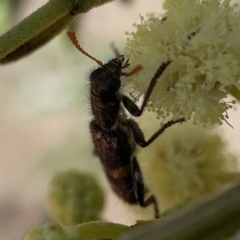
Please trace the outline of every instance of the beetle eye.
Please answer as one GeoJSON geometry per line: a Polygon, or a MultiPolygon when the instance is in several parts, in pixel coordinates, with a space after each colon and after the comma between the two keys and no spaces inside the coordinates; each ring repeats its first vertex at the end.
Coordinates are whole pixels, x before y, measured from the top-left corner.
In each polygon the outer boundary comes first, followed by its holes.
{"type": "Polygon", "coordinates": [[[111,76],[107,78],[106,79],[105,83],[104,83],[107,90],[111,92],[113,92],[117,91],[120,87],[121,83],[119,79],[111,76]]]}
{"type": "Polygon", "coordinates": [[[108,63],[111,64],[117,67],[121,67],[122,66],[122,62],[118,59],[117,58],[113,59],[108,63]]]}

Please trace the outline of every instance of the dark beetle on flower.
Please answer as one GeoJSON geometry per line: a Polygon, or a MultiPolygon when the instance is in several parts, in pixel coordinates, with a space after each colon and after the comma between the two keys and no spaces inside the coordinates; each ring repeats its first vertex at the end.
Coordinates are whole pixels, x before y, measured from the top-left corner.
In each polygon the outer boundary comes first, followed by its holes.
{"type": "Polygon", "coordinates": [[[93,71],[90,76],[90,96],[92,113],[94,117],[90,124],[90,130],[96,153],[99,157],[103,166],[104,170],[113,190],[121,199],[130,204],[138,204],[142,207],[146,207],[152,204],[154,208],[155,216],[157,219],[159,216],[158,206],[154,195],[149,196],[145,201],[145,194],[147,190],[144,185],[142,174],[135,155],[136,144],[142,147],[146,147],[150,144],[169,127],[176,123],[186,121],[182,118],[177,120],[172,120],[166,123],[146,141],[143,133],[135,120],[126,117],[123,107],[134,117],[141,116],[158,79],[171,62],[170,60],[160,65],[150,82],[141,107],[140,108],[128,97],[124,95],[119,91],[121,84],[120,76],[131,76],[141,70],[142,66],[138,66],[128,73],[122,71],[129,66],[128,60],[125,60],[123,55],[119,55],[105,64],[91,56],[82,49],[78,43],[74,32],[69,31],[68,35],[77,49],[96,62],[100,67],[93,71]]]}

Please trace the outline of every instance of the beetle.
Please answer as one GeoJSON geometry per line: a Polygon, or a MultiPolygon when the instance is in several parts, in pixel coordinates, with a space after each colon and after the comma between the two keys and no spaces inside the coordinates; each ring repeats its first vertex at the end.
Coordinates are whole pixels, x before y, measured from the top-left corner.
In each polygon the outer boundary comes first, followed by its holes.
{"type": "Polygon", "coordinates": [[[102,165],[113,191],[124,201],[130,204],[138,204],[144,208],[152,204],[154,208],[155,218],[159,218],[159,211],[157,202],[155,196],[151,194],[145,201],[145,194],[147,190],[144,184],[142,173],[135,155],[136,145],[145,148],[150,144],[169,127],[177,123],[185,121],[183,118],[167,122],[146,141],[143,133],[136,121],[126,115],[124,108],[133,116],[137,117],[141,116],[158,79],[171,62],[170,60],[161,64],[152,78],[140,108],[128,97],[120,92],[121,81],[120,76],[130,76],[142,69],[142,66],[138,66],[128,73],[122,71],[129,66],[129,60],[125,60],[123,55],[119,55],[105,64],[90,55],[82,49],[77,40],[74,32],[69,31],[68,35],[75,47],[85,55],[97,63],[100,66],[90,74],[90,100],[93,119],[90,123],[90,130],[96,153],[100,158],[102,165]]]}

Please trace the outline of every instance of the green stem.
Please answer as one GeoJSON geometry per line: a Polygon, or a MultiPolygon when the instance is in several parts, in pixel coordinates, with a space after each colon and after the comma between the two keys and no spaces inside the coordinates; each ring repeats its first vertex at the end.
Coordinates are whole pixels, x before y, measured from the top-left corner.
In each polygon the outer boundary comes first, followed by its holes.
{"type": "Polygon", "coordinates": [[[118,239],[121,240],[172,240],[202,240],[225,239],[237,232],[240,228],[240,181],[239,179],[226,189],[211,196],[199,203],[187,207],[182,211],[171,217],[168,217],[155,223],[149,225],[140,229],[137,229],[118,239]]]}
{"type": "MultiPolygon", "coordinates": [[[[91,222],[87,223],[83,223],[76,227],[73,227],[69,228],[70,230],[75,228],[75,229],[79,234],[82,237],[80,238],[86,240],[97,239],[115,239],[124,233],[131,231],[131,227],[120,224],[113,223],[109,222],[91,222]]],[[[68,231],[67,229],[66,232],[68,231]]]]}
{"type": "Polygon", "coordinates": [[[19,58],[31,52],[45,43],[51,39],[57,34],[63,30],[72,20],[76,18],[77,14],[86,12],[93,8],[114,0],[49,0],[49,2],[34,12],[29,16],[23,20],[18,24],[0,37],[0,63],[6,63],[19,58]]]}

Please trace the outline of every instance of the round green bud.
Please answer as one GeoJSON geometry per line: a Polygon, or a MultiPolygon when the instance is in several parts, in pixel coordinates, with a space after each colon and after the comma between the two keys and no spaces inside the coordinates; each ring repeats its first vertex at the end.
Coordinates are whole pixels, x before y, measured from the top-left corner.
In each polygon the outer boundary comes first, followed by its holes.
{"type": "Polygon", "coordinates": [[[51,222],[46,222],[43,227],[37,228],[32,228],[28,231],[24,237],[24,240],[68,240],[61,226],[57,223],[51,222]]]}
{"type": "Polygon", "coordinates": [[[26,234],[25,233],[24,240],[44,240],[43,236],[42,235],[42,230],[39,228],[31,228],[31,230],[30,228],[26,234]]]}
{"type": "Polygon", "coordinates": [[[64,232],[62,228],[59,224],[52,222],[48,222],[43,226],[42,233],[44,240],[69,240],[66,237],[64,232]]]}
{"type": "Polygon", "coordinates": [[[96,181],[92,176],[88,174],[75,171],[69,171],[57,174],[52,180],[49,187],[48,196],[48,200],[49,212],[53,219],[57,221],[61,224],[65,226],[73,226],[84,222],[98,220],[104,204],[104,196],[102,191],[100,187],[96,181]]]}

